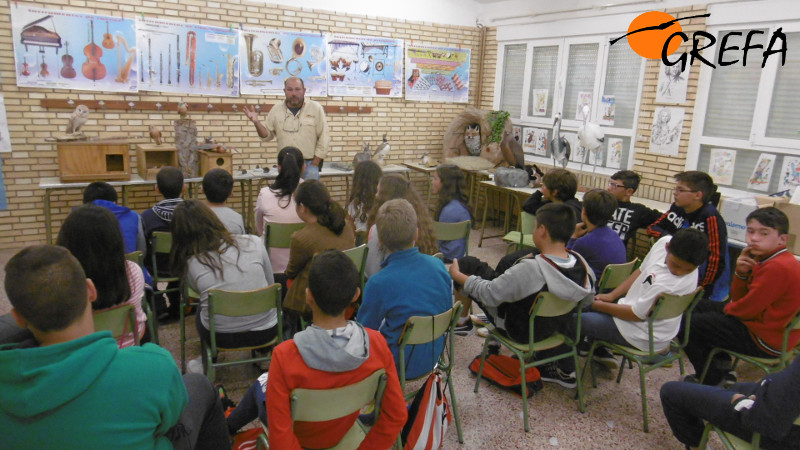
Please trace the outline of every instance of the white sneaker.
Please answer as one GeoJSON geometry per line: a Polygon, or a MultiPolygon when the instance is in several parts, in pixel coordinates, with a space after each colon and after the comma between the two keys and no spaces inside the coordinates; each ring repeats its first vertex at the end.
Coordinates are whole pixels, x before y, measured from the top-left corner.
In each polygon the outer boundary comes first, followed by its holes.
{"type": "Polygon", "coordinates": [[[489,332],[488,328],[484,327],[481,327],[476,330],[476,335],[479,336],[483,338],[487,338],[489,336],[489,332]]]}
{"type": "Polygon", "coordinates": [[[471,321],[475,324],[481,326],[485,325],[489,323],[487,316],[484,314],[470,314],[469,316],[471,321]]]}
{"type": "Polygon", "coordinates": [[[187,366],[187,373],[197,373],[202,374],[204,373],[202,361],[201,357],[199,357],[188,361],[187,366]]]}

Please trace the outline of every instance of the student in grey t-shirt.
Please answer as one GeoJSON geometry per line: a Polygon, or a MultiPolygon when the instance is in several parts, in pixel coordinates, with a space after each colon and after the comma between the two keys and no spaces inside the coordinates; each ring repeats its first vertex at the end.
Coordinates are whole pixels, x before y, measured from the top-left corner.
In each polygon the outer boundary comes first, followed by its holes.
{"type": "Polygon", "coordinates": [[[211,209],[218,217],[229,232],[233,234],[245,234],[244,222],[241,214],[226,206],[225,203],[232,192],[234,180],[231,174],[225,170],[220,168],[216,168],[211,170],[204,176],[202,184],[204,193],[206,196],[208,204],[211,209]]]}

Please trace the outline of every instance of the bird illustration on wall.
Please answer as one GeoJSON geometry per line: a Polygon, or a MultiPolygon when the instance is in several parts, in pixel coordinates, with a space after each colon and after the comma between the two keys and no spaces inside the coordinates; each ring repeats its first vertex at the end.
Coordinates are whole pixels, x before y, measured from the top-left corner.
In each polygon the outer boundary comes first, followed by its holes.
{"type": "Polygon", "coordinates": [[[571,147],[569,141],[561,135],[561,114],[559,111],[555,116],[551,142],[550,143],[551,152],[554,162],[554,166],[559,165],[563,168],[565,168],[569,160],[571,152],[571,147]]]}
{"type": "Polygon", "coordinates": [[[162,143],[162,138],[161,131],[155,126],[150,124],[149,129],[149,135],[152,140],[157,144],[155,145],[161,145],[162,143]]]}
{"type": "Polygon", "coordinates": [[[387,139],[387,135],[385,133],[382,139],[383,139],[382,143],[378,146],[372,155],[372,159],[381,166],[385,166],[385,157],[389,152],[391,147],[387,139]]]}
{"type": "Polygon", "coordinates": [[[80,129],[87,121],[90,110],[86,105],[80,104],[76,108],[73,112],[69,120],[67,130],[67,134],[74,134],[78,133],[80,129]]]}

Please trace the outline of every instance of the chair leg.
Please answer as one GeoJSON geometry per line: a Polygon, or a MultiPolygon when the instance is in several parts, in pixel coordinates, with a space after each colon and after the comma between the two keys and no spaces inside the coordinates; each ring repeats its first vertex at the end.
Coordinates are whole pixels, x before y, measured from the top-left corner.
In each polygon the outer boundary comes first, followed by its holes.
{"type": "Polygon", "coordinates": [[[714,357],[718,352],[717,348],[713,348],[709,354],[704,365],[703,370],[700,377],[700,383],[702,384],[704,381],[714,357]]]}
{"type": "Polygon", "coordinates": [[[152,322],[151,335],[151,342],[159,345],[158,326],[158,321],[157,314],[155,308],[155,296],[151,295],[149,302],[151,311],[152,322]]]}
{"type": "Polygon", "coordinates": [[[521,373],[521,391],[523,403],[523,411],[524,429],[526,433],[530,431],[529,419],[528,402],[527,394],[526,371],[526,366],[524,362],[525,361],[522,355],[516,355],[519,357],[521,373]]]}
{"type": "Polygon", "coordinates": [[[649,432],[648,415],[647,403],[646,390],[645,373],[642,366],[640,362],[636,362],[639,370],[640,388],[642,405],[643,419],[643,427],[645,433],[649,432]]]}
{"type": "Polygon", "coordinates": [[[481,361],[477,375],[474,391],[476,394],[479,388],[482,375],[482,373],[488,352],[488,346],[491,339],[489,338],[484,340],[484,344],[483,349],[481,355],[481,361]]]}
{"type": "Polygon", "coordinates": [[[623,356],[622,363],[620,364],[620,368],[617,376],[616,381],[619,385],[625,367],[625,363],[627,360],[630,366],[632,363],[630,359],[625,356],[623,356]]]}
{"type": "MultiPolygon", "coordinates": [[[[453,383],[451,377],[451,371],[448,371],[447,377],[448,377],[447,381],[448,383],[453,413],[456,425],[459,443],[463,444],[464,443],[462,430],[458,413],[458,409],[456,399],[453,383]]],[[[451,362],[450,370],[452,370],[452,364],[451,362]]]]}
{"type": "MultiPolygon", "coordinates": [[[[579,376],[576,381],[577,381],[577,392],[579,403],[579,410],[581,413],[585,413],[585,408],[583,394],[583,385],[582,380],[579,376]]],[[[577,347],[573,347],[573,354],[574,362],[576,369],[576,371],[579,366],[579,361],[577,351],[577,347]]]]}
{"type": "MultiPolygon", "coordinates": [[[[186,373],[187,366],[186,355],[186,335],[185,316],[184,309],[182,306],[179,310],[180,332],[181,359],[181,366],[182,374],[186,373]]],[[[196,313],[199,314],[199,311],[196,313]]]]}

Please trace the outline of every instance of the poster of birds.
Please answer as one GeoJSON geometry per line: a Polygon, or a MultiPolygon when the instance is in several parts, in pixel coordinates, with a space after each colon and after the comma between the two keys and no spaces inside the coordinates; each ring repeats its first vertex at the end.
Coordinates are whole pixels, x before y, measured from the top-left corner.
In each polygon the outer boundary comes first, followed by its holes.
{"type": "Polygon", "coordinates": [[[621,164],[623,149],[623,140],[619,138],[608,138],[608,147],[606,161],[606,167],[618,169],[621,168],[621,164]]]}
{"type": "Polygon", "coordinates": [[[731,149],[721,149],[717,148],[711,150],[708,173],[713,179],[716,184],[731,185],[733,180],[736,156],[736,151],[731,149]]]}
{"type": "Polygon", "coordinates": [[[533,116],[547,116],[548,93],[549,95],[548,89],[535,89],[532,91],[533,95],[533,116]]]}
{"type": "Polygon", "coordinates": [[[790,192],[794,192],[797,187],[800,186],[800,157],[784,156],[780,176],[779,191],[790,190],[790,192]]]}
{"type": "Polygon", "coordinates": [[[772,154],[761,154],[752,173],[748,182],[748,189],[752,189],[766,192],[768,191],[776,156],[772,154]]]}

